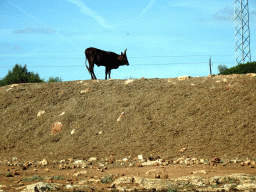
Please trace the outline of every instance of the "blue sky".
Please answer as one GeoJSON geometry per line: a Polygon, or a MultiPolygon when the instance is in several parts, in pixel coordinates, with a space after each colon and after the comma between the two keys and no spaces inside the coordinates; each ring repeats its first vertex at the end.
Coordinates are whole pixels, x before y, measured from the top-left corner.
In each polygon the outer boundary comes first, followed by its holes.
{"type": "MultiPolygon", "coordinates": [[[[212,68],[212,74],[218,74],[217,66],[224,63],[228,68],[235,66],[234,5],[234,0],[132,0],[98,0],[94,1],[84,0],[28,0],[24,1],[14,0],[0,0],[0,77],[4,77],[13,66],[17,63],[22,65],[27,64],[27,69],[39,74],[40,78],[59,77],[66,81],[91,79],[85,65],[85,59],[84,50],[89,47],[95,47],[103,50],[115,52],[119,54],[127,48],[127,55],[130,66],[122,66],[111,71],[111,78],[122,79],[131,77],[138,78],[166,78],[186,75],[195,76],[209,76],[209,59],[211,54],[212,68]]],[[[249,0],[250,24],[250,44],[252,61],[256,60],[256,9],[256,0],[249,0]]],[[[95,74],[98,79],[105,79],[105,67],[95,67],[95,74]]]]}

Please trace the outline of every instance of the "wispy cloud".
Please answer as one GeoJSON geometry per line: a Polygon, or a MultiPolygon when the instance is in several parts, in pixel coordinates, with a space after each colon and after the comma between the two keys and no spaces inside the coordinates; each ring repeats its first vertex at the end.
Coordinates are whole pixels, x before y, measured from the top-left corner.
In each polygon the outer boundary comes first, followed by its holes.
{"type": "Polygon", "coordinates": [[[153,6],[153,5],[156,0],[150,0],[150,1],[146,8],[144,9],[143,10],[139,16],[139,18],[138,16],[135,20],[139,19],[149,8],[153,6]]]}
{"type": "Polygon", "coordinates": [[[221,21],[234,21],[234,10],[232,9],[227,8],[229,7],[225,7],[225,8],[221,10],[215,14],[213,16],[214,19],[221,21]]]}
{"type": "Polygon", "coordinates": [[[250,14],[249,18],[250,16],[250,22],[255,22],[256,20],[256,11],[254,10],[249,13],[250,14]]]}
{"type": "Polygon", "coordinates": [[[14,6],[22,12],[29,17],[30,17],[37,21],[38,23],[42,24],[42,22],[40,21],[35,17],[30,14],[26,11],[20,8],[20,7],[8,0],[7,1],[7,2],[14,6]]]}
{"type": "Polygon", "coordinates": [[[234,14],[234,10],[232,9],[228,9],[230,8],[226,7],[223,9],[219,11],[223,14],[227,14],[230,15],[234,14]]]}
{"type": "Polygon", "coordinates": [[[18,51],[19,51],[23,49],[19,46],[15,46],[14,45],[13,50],[18,51]]]}
{"type": "Polygon", "coordinates": [[[213,18],[201,18],[199,21],[199,23],[204,24],[202,25],[213,26],[222,25],[223,22],[221,21],[230,21],[234,22],[234,11],[231,7],[231,9],[228,8],[228,6],[222,9],[215,10],[215,7],[214,9],[214,13],[212,17],[213,18]]]}
{"type": "MultiPolygon", "coordinates": [[[[67,38],[66,38],[62,35],[58,34],[58,32],[53,30],[49,28],[47,28],[47,30],[41,28],[37,30],[32,28],[27,28],[27,29],[15,31],[13,31],[13,33],[17,33],[32,32],[47,32],[54,33],[61,39],[74,46],[79,50],[84,50],[82,49],[74,43],[72,42],[67,38]]],[[[21,11],[21,12],[30,17],[39,23],[44,26],[46,26],[46,24],[45,24],[39,20],[34,16],[32,15],[28,12],[8,0],[7,1],[7,2],[14,6],[21,11]]]]}
{"type": "Polygon", "coordinates": [[[28,27],[29,28],[18,30],[14,30],[13,33],[16,34],[32,33],[41,34],[51,34],[55,33],[55,30],[49,28],[45,29],[47,28],[41,28],[37,29],[28,27]]]}
{"type": "Polygon", "coordinates": [[[19,46],[14,46],[9,43],[4,43],[0,44],[0,54],[13,53],[14,50],[14,52],[18,52],[22,51],[22,48],[19,46]]]}
{"type": "Polygon", "coordinates": [[[86,6],[81,0],[67,0],[72,3],[73,3],[79,7],[80,8],[80,12],[85,15],[87,15],[91,17],[96,20],[98,24],[105,28],[107,28],[113,30],[114,30],[114,27],[107,24],[105,19],[101,16],[95,11],[86,6]]]}
{"type": "MultiPolygon", "coordinates": [[[[234,21],[234,10],[232,9],[228,9],[230,8],[226,7],[222,9],[213,15],[213,18],[220,21],[234,21]]],[[[249,13],[250,19],[252,21],[254,21],[256,17],[256,11],[254,10],[249,13]]]]}
{"type": "Polygon", "coordinates": [[[0,48],[3,49],[10,49],[11,47],[12,46],[8,43],[2,43],[4,44],[0,44],[0,48]]]}
{"type": "Polygon", "coordinates": [[[253,15],[251,16],[256,16],[256,11],[255,10],[251,12],[250,11],[250,16],[253,15]]]}

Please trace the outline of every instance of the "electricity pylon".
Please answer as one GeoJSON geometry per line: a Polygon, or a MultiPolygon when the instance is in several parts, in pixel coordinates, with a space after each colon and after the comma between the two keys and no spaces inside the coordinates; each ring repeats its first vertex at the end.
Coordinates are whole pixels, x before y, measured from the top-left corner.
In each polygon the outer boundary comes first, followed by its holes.
{"type": "Polygon", "coordinates": [[[236,65],[240,63],[244,64],[246,62],[244,61],[251,62],[250,43],[250,39],[249,20],[249,11],[248,0],[235,0],[234,3],[234,9],[235,29],[235,45],[236,61],[236,65]]]}

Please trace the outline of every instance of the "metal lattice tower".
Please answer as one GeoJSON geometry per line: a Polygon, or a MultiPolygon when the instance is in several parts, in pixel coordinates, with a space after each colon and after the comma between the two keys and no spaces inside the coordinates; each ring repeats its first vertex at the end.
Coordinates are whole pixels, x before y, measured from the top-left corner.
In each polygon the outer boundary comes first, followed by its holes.
{"type": "Polygon", "coordinates": [[[246,62],[251,62],[250,43],[250,39],[249,20],[249,11],[248,0],[235,0],[234,3],[234,9],[235,29],[235,45],[236,61],[236,65],[240,63],[244,64],[246,62]]]}

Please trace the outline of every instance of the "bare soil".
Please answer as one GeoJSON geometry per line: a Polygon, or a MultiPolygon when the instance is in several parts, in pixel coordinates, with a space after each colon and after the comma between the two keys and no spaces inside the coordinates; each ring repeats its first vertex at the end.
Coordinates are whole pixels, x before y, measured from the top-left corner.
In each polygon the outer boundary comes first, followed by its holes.
{"type": "MultiPolygon", "coordinates": [[[[30,166],[27,170],[23,170],[16,166],[12,166],[0,165],[0,177],[1,185],[6,186],[1,189],[9,192],[13,191],[14,192],[22,191],[25,186],[35,183],[39,182],[52,183],[57,183],[62,185],[58,187],[58,191],[108,191],[111,187],[111,182],[101,183],[103,182],[95,183],[94,182],[86,184],[91,187],[87,190],[79,190],[75,188],[72,190],[65,187],[67,185],[78,185],[79,181],[92,179],[99,179],[106,178],[111,175],[113,181],[123,176],[139,176],[145,178],[155,178],[155,173],[159,173],[161,177],[160,179],[164,179],[163,176],[168,174],[168,178],[178,178],[184,176],[192,176],[190,175],[199,176],[205,178],[209,178],[215,176],[227,176],[236,173],[240,173],[256,175],[256,169],[248,166],[243,166],[243,167],[238,164],[234,164],[230,163],[223,167],[218,164],[218,166],[202,165],[202,164],[190,166],[184,165],[171,165],[163,167],[157,166],[132,167],[128,167],[123,166],[118,168],[115,166],[104,171],[105,172],[100,172],[95,168],[90,168],[90,167],[83,169],[79,168],[71,169],[65,169],[59,170],[56,165],[51,164],[44,167],[34,166],[30,166]],[[76,176],[73,175],[78,172],[86,170],[89,173],[76,176]],[[208,174],[201,173],[191,174],[196,171],[204,171],[208,174]],[[6,175],[7,171],[13,175],[11,177],[7,177],[6,175]],[[148,175],[147,172],[154,169],[155,171],[148,175]],[[14,176],[14,170],[16,173],[14,176]]],[[[153,190],[139,190],[142,191],[155,191],[153,190]]]]}
{"type": "MultiPolygon", "coordinates": [[[[15,156],[20,162],[45,160],[51,161],[71,158],[88,160],[92,156],[100,160],[112,155],[117,159],[127,158],[131,160],[141,154],[146,157],[173,159],[183,156],[210,159],[215,155],[222,160],[231,159],[256,159],[256,135],[255,131],[256,125],[256,77],[244,75],[230,75],[226,76],[196,77],[181,81],[177,78],[161,79],[134,79],[132,83],[125,84],[126,80],[89,80],[54,83],[20,84],[16,86],[0,87],[0,161],[5,159],[10,160],[15,156]],[[185,152],[179,152],[180,148],[187,148],[185,152]],[[39,111],[46,112],[37,118],[39,111]],[[123,111],[125,115],[117,121],[123,111]]],[[[232,170],[233,173],[247,170],[255,173],[255,169],[231,165],[220,169],[225,172],[232,170]]],[[[178,174],[190,174],[192,170],[181,167],[170,170],[174,177],[178,174]]],[[[139,167],[129,168],[122,167],[110,168],[119,172],[134,171],[137,175],[139,167]]],[[[1,166],[0,171],[7,171],[8,167],[1,166]]],[[[197,165],[191,169],[201,169],[203,165],[197,165]]],[[[63,174],[56,168],[56,174],[63,174]]],[[[4,179],[2,173],[0,180],[4,179]]],[[[107,174],[95,171],[99,174],[107,174]]]]}

